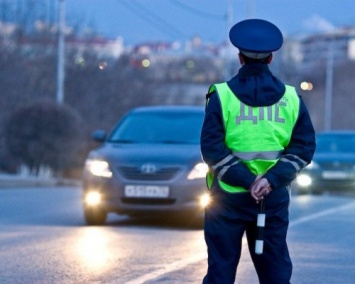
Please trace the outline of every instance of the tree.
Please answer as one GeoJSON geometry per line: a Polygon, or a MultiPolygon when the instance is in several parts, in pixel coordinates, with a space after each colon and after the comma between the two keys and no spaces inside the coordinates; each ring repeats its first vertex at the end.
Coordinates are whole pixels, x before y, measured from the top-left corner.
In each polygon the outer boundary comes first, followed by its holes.
{"type": "Polygon", "coordinates": [[[28,167],[32,173],[37,175],[41,166],[46,166],[53,170],[57,174],[69,167],[76,162],[77,156],[82,145],[80,144],[81,132],[81,120],[77,113],[67,106],[61,106],[49,101],[41,101],[19,109],[13,113],[5,127],[5,136],[6,146],[15,159],[17,159],[28,167]]]}

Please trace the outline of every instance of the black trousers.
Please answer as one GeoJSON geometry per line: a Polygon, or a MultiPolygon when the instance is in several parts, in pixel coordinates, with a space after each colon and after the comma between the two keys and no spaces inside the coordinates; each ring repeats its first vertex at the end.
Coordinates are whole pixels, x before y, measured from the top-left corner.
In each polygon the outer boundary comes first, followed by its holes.
{"type": "Polygon", "coordinates": [[[257,256],[254,252],[256,235],[256,224],[258,209],[258,205],[249,193],[236,193],[232,194],[224,191],[217,184],[211,188],[212,201],[211,205],[206,209],[204,230],[206,243],[208,250],[208,270],[206,275],[203,280],[203,284],[233,284],[235,281],[237,269],[241,254],[242,244],[242,236],[246,233],[250,254],[259,279],[259,282],[263,284],[289,284],[292,272],[292,263],[290,258],[286,241],[289,219],[288,206],[289,208],[290,196],[288,190],[284,188],[274,190],[265,198],[265,210],[266,218],[264,232],[264,249],[263,254],[257,256]]]}

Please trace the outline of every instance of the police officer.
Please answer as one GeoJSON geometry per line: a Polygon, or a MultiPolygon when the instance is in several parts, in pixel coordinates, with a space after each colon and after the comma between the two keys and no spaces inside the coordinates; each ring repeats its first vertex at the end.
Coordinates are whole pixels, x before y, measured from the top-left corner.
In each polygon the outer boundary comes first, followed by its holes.
{"type": "Polygon", "coordinates": [[[302,169],[311,162],[315,148],[315,135],[309,114],[303,101],[297,94],[294,87],[284,84],[270,72],[268,65],[272,60],[273,52],[281,48],[283,41],[282,33],[273,23],[260,19],[248,19],[238,23],[231,28],[229,35],[232,44],[239,49],[239,60],[241,64],[238,74],[226,82],[212,85],[207,95],[206,110],[201,136],[201,149],[202,157],[209,167],[207,182],[213,202],[206,210],[204,230],[208,253],[208,271],[202,283],[212,283],[231,284],[235,282],[237,268],[241,254],[243,233],[246,233],[250,254],[260,283],[279,284],[291,283],[292,265],[286,241],[289,219],[289,192],[288,187],[302,169]],[[256,239],[258,203],[264,197],[266,218],[264,232],[264,252],[259,255],[254,252],[256,239]]]}

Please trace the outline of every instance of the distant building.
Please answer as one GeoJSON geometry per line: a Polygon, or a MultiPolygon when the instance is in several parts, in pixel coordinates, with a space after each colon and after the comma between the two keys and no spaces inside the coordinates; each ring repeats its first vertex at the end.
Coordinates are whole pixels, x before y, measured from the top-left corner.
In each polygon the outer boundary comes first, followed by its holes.
{"type": "Polygon", "coordinates": [[[100,37],[90,39],[73,37],[66,39],[66,45],[67,49],[71,49],[75,50],[79,53],[82,53],[86,51],[90,51],[96,53],[100,57],[105,57],[118,58],[124,53],[125,49],[123,43],[123,38],[118,38],[114,40],[110,40],[100,37]]]}
{"type": "Polygon", "coordinates": [[[306,68],[311,67],[325,60],[328,56],[333,56],[334,60],[336,61],[355,60],[355,27],[346,27],[329,32],[310,35],[306,35],[296,38],[286,40],[283,55],[284,59],[293,60],[293,62],[300,64],[301,68],[306,68]]]}
{"type": "Polygon", "coordinates": [[[148,42],[142,43],[135,45],[132,49],[132,54],[139,56],[144,56],[148,55],[153,56],[167,57],[176,56],[184,56],[188,55],[201,58],[204,57],[216,57],[220,56],[221,52],[221,46],[217,44],[211,43],[206,43],[202,41],[199,37],[194,37],[192,40],[184,42],[175,41],[171,42],[148,42]]]}
{"type": "MultiPolygon", "coordinates": [[[[56,27],[46,26],[42,21],[37,21],[33,33],[28,34],[24,34],[19,26],[15,24],[0,22],[0,45],[7,47],[12,47],[16,45],[20,45],[23,52],[24,52],[30,55],[31,53],[38,54],[38,53],[45,54],[57,46],[57,32],[56,27]]],[[[65,36],[66,50],[76,50],[79,55],[87,51],[93,51],[100,57],[105,57],[118,58],[126,51],[123,43],[123,38],[119,37],[115,39],[107,39],[96,35],[80,36],[73,34],[71,27],[66,27],[65,36]]]]}

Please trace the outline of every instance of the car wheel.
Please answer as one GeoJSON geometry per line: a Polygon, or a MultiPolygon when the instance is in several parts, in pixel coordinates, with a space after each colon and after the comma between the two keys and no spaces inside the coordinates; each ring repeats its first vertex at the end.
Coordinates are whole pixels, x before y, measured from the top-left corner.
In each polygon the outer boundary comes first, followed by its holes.
{"type": "Polygon", "coordinates": [[[202,229],[204,226],[204,214],[203,214],[200,212],[190,212],[192,213],[183,214],[179,217],[187,227],[190,227],[196,229],[202,229]]]}
{"type": "Polygon", "coordinates": [[[85,206],[84,209],[84,215],[85,221],[87,225],[103,225],[106,221],[107,216],[107,212],[104,210],[100,208],[94,207],[89,207],[85,206]]]}

